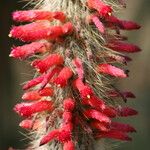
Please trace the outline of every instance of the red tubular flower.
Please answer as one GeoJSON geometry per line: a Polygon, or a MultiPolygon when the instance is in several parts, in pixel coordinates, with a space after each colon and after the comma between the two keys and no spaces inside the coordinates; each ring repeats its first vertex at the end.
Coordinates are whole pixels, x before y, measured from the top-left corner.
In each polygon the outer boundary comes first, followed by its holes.
{"type": "Polygon", "coordinates": [[[116,122],[112,122],[111,125],[111,129],[120,131],[125,132],[136,132],[135,128],[130,125],[116,122]]]}
{"type": "Polygon", "coordinates": [[[135,96],[132,92],[128,91],[122,92],[118,91],[120,92],[116,91],[111,91],[107,93],[109,94],[108,95],[111,97],[121,97],[119,96],[123,97],[122,96],[125,98],[135,98],[135,96]]]}
{"type": "Polygon", "coordinates": [[[80,94],[83,99],[88,98],[89,98],[94,94],[92,89],[87,85],[84,85],[84,84],[81,79],[76,79],[74,82],[75,89],[76,87],[78,89],[80,94]]]}
{"type": "Polygon", "coordinates": [[[68,22],[62,26],[62,30],[64,35],[69,34],[71,34],[72,33],[74,29],[72,23],[70,22],[68,22]]]}
{"type": "Polygon", "coordinates": [[[62,56],[58,54],[51,54],[42,60],[36,60],[32,62],[32,66],[36,68],[37,70],[38,68],[38,71],[42,73],[46,72],[49,68],[55,65],[59,65],[63,64],[64,60],[62,56]]]}
{"type": "Polygon", "coordinates": [[[38,33],[37,35],[37,31],[40,31],[48,28],[50,27],[50,25],[49,21],[40,21],[38,22],[34,22],[29,24],[18,26],[13,27],[10,32],[9,36],[12,37],[20,39],[24,41],[25,40],[26,42],[26,40],[28,41],[37,40],[39,39],[34,39],[35,38],[39,38],[39,34],[40,36],[39,32],[38,33]],[[32,40],[31,36],[33,36],[33,38],[32,40]]]}
{"type": "Polygon", "coordinates": [[[40,121],[38,120],[26,119],[22,121],[19,125],[21,127],[25,129],[30,129],[28,130],[32,129],[35,130],[39,128],[40,124],[40,121]]]}
{"type": "Polygon", "coordinates": [[[116,61],[119,62],[126,64],[130,61],[132,61],[132,59],[130,57],[122,55],[108,54],[109,55],[105,58],[109,61],[112,62],[116,61]],[[107,57],[108,57],[108,58],[107,59],[107,57]]]}
{"type": "Polygon", "coordinates": [[[32,42],[34,43],[23,45],[24,46],[20,46],[13,48],[9,56],[12,57],[21,59],[25,59],[37,53],[43,53],[49,50],[51,50],[52,45],[48,42],[32,42]]]}
{"type": "Polygon", "coordinates": [[[118,19],[117,17],[110,15],[112,16],[108,16],[105,18],[106,24],[106,26],[113,27],[115,28],[115,26],[119,27],[120,29],[127,30],[133,30],[141,28],[139,27],[141,26],[135,23],[135,22],[118,19]]]}
{"type": "Polygon", "coordinates": [[[46,144],[52,140],[53,140],[59,135],[59,131],[57,129],[55,130],[50,131],[47,135],[42,138],[40,142],[40,146],[44,145],[45,144],[46,144]]]}
{"type": "Polygon", "coordinates": [[[85,110],[84,113],[85,117],[87,117],[89,119],[95,119],[101,122],[107,123],[110,124],[111,122],[110,118],[108,117],[104,114],[96,110],[92,109],[87,109],[89,110],[85,110]]]}
{"type": "Polygon", "coordinates": [[[120,29],[127,30],[132,30],[139,29],[141,26],[132,21],[120,20],[120,27],[119,25],[120,29]]]}
{"type": "Polygon", "coordinates": [[[98,67],[98,72],[101,73],[108,74],[112,76],[123,78],[127,77],[127,76],[123,70],[114,66],[113,66],[109,64],[100,64],[98,67]]]}
{"type": "Polygon", "coordinates": [[[32,129],[33,124],[33,120],[27,119],[25,120],[24,120],[18,125],[21,127],[25,129],[32,129]]]}
{"type": "Polygon", "coordinates": [[[62,21],[60,22],[65,22],[66,20],[66,15],[62,12],[56,11],[58,12],[53,12],[52,16],[54,17],[52,18],[62,21]]]}
{"type": "Polygon", "coordinates": [[[14,12],[12,16],[13,16],[13,20],[19,22],[30,22],[40,20],[46,20],[53,21],[53,19],[56,19],[62,21],[60,22],[64,22],[66,18],[65,14],[62,12],[52,12],[48,11],[32,10],[27,10],[23,11],[18,11],[14,12]]]}
{"type": "Polygon", "coordinates": [[[24,117],[28,117],[35,113],[45,111],[51,111],[53,108],[53,103],[50,101],[42,100],[44,101],[41,101],[33,103],[22,103],[18,104],[14,107],[14,111],[15,111],[20,115],[24,117]]]}
{"type": "Polygon", "coordinates": [[[95,96],[92,96],[88,99],[84,99],[82,100],[82,104],[87,105],[89,105],[94,108],[100,110],[104,110],[105,109],[105,105],[104,101],[99,98],[95,96]]]}
{"type": "Polygon", "coordinates": [[[58,67],[56,67],[47,73],[40,76],[29,81],[23,86],[23,90],[27,90],[41,83],[41,88],[39,89],[43,89],[51,79],[54,75],[60,72],[60,68],[58,67]]]}
{"type": "Polygon", "coordinates": [[[42,96],[52,96],[53,94],[53,90],[51,88],[47,87],[39,91],[37,90],[32,91],[24,93],[22,97],[23,100],[38,100],[42,98],[42,96]]]}
{"type": "Polygon", "coordinates": [[[41,80],[43,80],[45,75],[41,75],[43,76],[40,76],[29,81],[23,86],[23,90],[26,90],[32,87],[37,85],[43,81],[41,80]]]}
{"type": "Polygon", "coordinates": [[[37,100],[41,99],[41,97],[38,92],[37,89],[36,91],[32,91],[24,93],[22,97],[23,100],[37,100]]]}
{"type": "Polygon", "coordinates": [[[64,143],[71,140],[71,135],[70,131],[66,130],[63,130],[59,131],[59,133],[57,137],[57,140],[61,142],[62,143],[64,143]]]}
{"type": "Polygon", "coordinates": [[[115,51],[122,52],[134,53],[135,52],[141,51],[141,50],[138,46],[131,44],[120,41],[115,40],[117,41],[112,41],[107,44],[107,48],[108,47],[115,51]]]}
{"type": "Polygon", "coordinates": [[[103,2],[100,0],[88,0],[87,3],[89,8],[97,10],[102,17],[104,17],[109,16],[112,12],[112,8],[108,5],[107,5],[103,2]]]}
{"type": "Polygon", "coordinates": [[[41,83],[40,89],[43,89],[50,81],[51,83],[51,79],[57,74],[61,71],[61,67],[57,67],[59,66],[56,67],[50,71],[47,72],[49,73],[46,73],[41,83]]]}
{"type": "Polygon", "coordinates": [[[48,87],[45,87],[45,88],[39,91],[39,95],[42,96],[52,96],[54,92],[52,88],[48,87]]]}
{"type": "Polygon", "coordinates": [[[105,124],[101,122],[97,121],[92,121],[90,124],[91,127],[98,130],[107,132],[107,131],[111,130],[109,128],[111,127],[109,127],[105,124]]]}
{"type": "Polygon", "coordinates": [[[47,21],[39,21],[41,22],[36,22],[25,25],[20,26],[16,27],[13,27],[11,31],[10,32],[9,36],[11,37],[11,36],[15,38],[20,39],[20,40],[28,42],[29,41],[33,41],[37,40],[46,39],[54,40],[66,34],[70,34],[71,33],[73,29],[72,30],[72,25],[71,23],[67,23],[62,26],[50,26],[49,22],[47,21]]]}
{"type": "Polygon", "coordinates": [[[70,135],[73,130],[73,123],[70,121],[71,122],[63,123],[62,126],[60,130],[65,130],[70,132],[70,135]]]}
{"type": "Polygon", "coordinates": [[[118,108],[118,115],[122,117],[133,116],[133,115],[137,115],[139,113],[137,111],[131,108],[127,107],[120,107],[122,108],[118,108]]]}
{"type": "Polygon", "coordinates": [[[119,140],[127,141],[131,141],[132,139],[124,132],[123,132],[116,130],[111,130],[107,132],[102,132],[96,135],[95,137],[98,138],[111,138],[119,140]]]}
{"type": "Polygon", "coordinates": [[[75,150],[75,147],[73,141],[67,141],[69,142],[65,142],[63,146],[63,150],[75,150]]]}
{"type": "Polygon", "coordinates": [[[68,98],[64,100],[63,105],[65,111],[69,111],[72,112],[75,107],[75,101],[73,99],[69,98],[68,98]]]}
{"type": "Polygon", "coordinates": [[[117,111],[114,107],[108,106],[103,110],[103,112],[104,114],[111,118],[113,118],[117,116],[117,111]]]}
{"type": "Polygon", "coordinates": [[[63,114],[63,121],[66,123],[71,122],[72,118],[72,113],[67,111],[64,111],[63,114]]]}
{"type": "Polygon", "coordinates": [[[72,77],[73,74],[72,70],[68,67],[64,67],[60,72],[57,78],[55,78],[54,83],[58,85],[59,87],[63,87],[67,85],[68,80],[72,77]]]}

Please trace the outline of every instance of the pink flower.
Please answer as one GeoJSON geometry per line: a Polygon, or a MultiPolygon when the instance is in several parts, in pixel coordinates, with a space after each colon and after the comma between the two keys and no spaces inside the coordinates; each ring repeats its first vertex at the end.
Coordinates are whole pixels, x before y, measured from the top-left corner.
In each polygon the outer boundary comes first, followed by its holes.
{"type": "MultiPolygon", "coordinates": [[[[61,129],[59,130],[65,130],[70,132],[70,135],[73,130],[73,125],[72,121],[68,121],[70,122],[64,122],[62,125],[61,129]]],[[[63,121],[65,121],[64,119],[63,121]]]]}
{"type": "Polygon", "coordinates": [[[51,88],[47,87],[39,91],[37,90],[27,92],[23,94],[22,99],[25,100],[38,100],[42,98],[42,96],[52,96],[53,94],[53,90],[51,88]]]}
{"type": "Polygon", "coordinates": [[[73,74],[72,70],[68,67],[64,67],[60,72],[57,77],[58,78],[55,78],[53,82],[59,86],[59,87],[63,87],[67,85],[68,81],[72,76],[73,74]]]}
{"type": "Polygon", "coordinates": [[[100,64],[98,67],[98,72],[101,73],[108,74],[112,76],[123,78],[127,77],[127,76],[123,70],[112,65],[108,64],[100,64]]]}
{"type": "Polygon", "coordinates": [[[75,101],[73,99],[69,98],[68,98],[64,100],[63,104],[64,110],[72,112],[75,107],[75,101]]]}
{"type": "Polygon", "coordinates": [[[46,144],[52,140],[53,140],[59,135],[59,131],[56,129],[57,130],[53,130],[51,131],[41,139],[40,144],[41,147],[43,145],[46,144]]]}
{"type": "Polygon", "coordinates": [[[41,60],[36,60],[32,62],[32,66],[36,68],[37,70],[38,68],[38,71],[42,73],[46,72],[49,68],[55,65],[62,65],[64,61],[63,57],[61,55],[57,54],[51,54],[49,55],[45,58],[41,60]]]}
{"type": "Polygon", "coordinates": [[[115,97],[120,97],[121,96],[125,98],[135,98],[135,96],[132,92],[128,91],[122,92],[118,91],[120,92],[116,91],[111,91],[107,93],[110,95],[108,96],[115,97]]]}
{"type": "Polygon", "coordinates": [[[105,3],[100,0],[88,0],[87,3],[89,8],[94,9],[98,11],[101,17],[105,17],[110,15],[112,11],[112,10],[111,6],[106,5],[105,3]]]}
{"type": "Polygon", "coordinates": [[[76,79],[74,82],[74,87],[77,88],[81,96],[81,98],[85,99],[83,98],[89,98],[94,94],[92,89],[87,85],[84,84],[81,79],[76,79]]]}
{"type": "Polygon", "coordinates": [[[95,129],[97,130],[104,131],[106,132],[110,130],[109,128],[105,123],[97,121],[91,121],[90,126],[95,129]]]}
{"type": "Polygon", "coordinates": [[[25,120],[24,120],[18,125],[21,127],[25,129],[32,129],[33,124],[33,120],[27,119],[25,120]]]}
{"type": "Polygon", "coordinates": [[[137,115],[139,113],[137,111],[131,108],[127,107],[120,107],[122,108],[118,108],[118,115],[122,117],[133,116],[133,115],[137,115]]]}
{"type": "Polygon", "coordinates": [[[115,51],[122,52],[132,53],[137,52],[142,50],[137,46],[132,44],[131,44],[120,41],[115,40],[110,42],[107,44],[107,48],[108,47],[115,51]]]}
{"type": "Polygon", "coordinates": [[[57,140],[61,142],[62,143],[63,143],[67,142],[71,140],[71,135],[70,131],[66,130],[62,130],[60,131],[59,132],[59,133],[57,137],[57,140]]]}
{"type": "Polygon", "coordinates": [[[104,33],[105,32],[105,28],[103,24],[96,15],[92,15],[94,16],[91,16],[91,19],[92,21],[95,25],[99,31],[100,33],[104,33]]]}
{"type": "Polygon", "coordinates": [[[128,30],[132,30],[139,29],[141,26],[132,21],[120,20],[120,29],[128,30]]]}
{"type": "Polygon", "coordinates": [[[69,34],[73,31],[73,28],[71,23],[70,22],[65,24],[62,26],[50,26],[50,23],[47,21],[41,21],[39,22],[35,22],[25,25],[15,27],[14,26],[10,32],[9,36],[12,37],[19,39],[23,41],[30,42],[28,41],[33,41],[37,40],[46,39],[54,40],[64,35],[69,34]]]}
{"type": "Polygon", "coordinates": [[[119,27],[120,29],[127,30],[133,30],[141,28],[139,27],[141,26],[135,23],[135,22],[118,19],[117,17],[110,15],[112,16],[107,16],[104,21],[106,24],[106,26],[114,28],[117,28],[115,26],[119,27]]]}
{"type": "Polygon", "coordinates": [[[56,67],[49,71],[45,74],[43,79],[41,83],[40,89],[42,89],[50,82],[52,82],[52,80],[55,76],[56,75],[61,71],[61,67],[57,67],[59,66],[56,67]]]}
{"type": "Polygon", "coordinates": [[[84,111],[85,118],[86,117],[89,119],[95,119],[101,122],[102,122],[110,124],[111,122],[110,118],[108,117],[104,114],[99,111],[98,111],[94,109],[88,109],[84,111]]]}
{"type": "Polygon", "coordinates": [[[103,110],[103,112],[104,114],[111,118],[113,118],[117,116],[117,111],[114,107],[108,106],[103,110]]]}
{"type": "Polygon", "coordinates": [[[19,125],[21,127],[25,129],[32,130],[30,129],[34,130],[37,130],[40,126],[40,121],[36,119],[37,120],[30,119],[26,119],[22,121],[19,125]]]}
{"type": "Polygon", "coordinates": [[[43,80],[45,75],[41,75],[43,76],[40,76],[29,81],[23,86],[23,90],[26,90],[32,87],[37,85],[43,81],[41,80],[43,80]]]}
{"type": "Polygon", "coordinates": [[[32,91],[24,93],[22,97],[23,100],[36,100],[34,101],[41,99],[41,97],[37,90],[36,91],[32,91]]]}
{"type": "Polygon", "coordinates": [[[53,96],[54,92],[54,90],[53,89],[49,87],[45,87],[45,88],[39,91],[39,95],[42,96],[53,96]]]}
{"type": "Polygon", "coordinates": [[[83,99],[82,102],[83,105],[88,105],[92,107],[93,108],[100,110],[104,110],[105,109],[105,105],[104,101],[97,97],[93,95],[94,96],[92,96],[89,98],[83,99]]]}
{"type": "Polygon", "coordinates": [[[63,146],[63,150],[75,150],[75,146],[73,142],[74,141],[69,141],[65,142],[63,146]]]}
{"type": "Polygon", "coordinates": [[[68,111],[64,111],[63,114],[63,121],[66,123],[71,122],[72,118],[72,113],[68,111]]]}
{"type": "Polygon", "coordinates": [[[24,46],[20,46],[13,48],[9,56],[12,57],[21,59],[25,59],[37,53],[45,53],[47,51],[51,50],[52,45],[48,42],[32,42],[34,43],[23,45],[24,46]]]}
{"type": "Polygon", "coordinates": [[[117,122],[112,122],[111,125],[111,129],[120,131],[125,132],[136,132],[135,128],[130,125],[117,122]]]}
{"type": "Polygon", "coordinates": [[[15,111],[20,115],[24,117],[28,117],[35,113],[45,111],[51,111],[53,108],[53,103],[51,101],[43,100],[41,101],[40,101],[32,103],[22,103],[18,104],[14,107],[14,111],[15,111]]]}
{"type": "Polygon", "coordinates": [[[69,34],[71,34],[73,32],[74,28],[71,22],[68,22],[62,26],[62,30],[64,35],[69,34]]]}
{"type": "Polygon", "coordinates": [[[64,22],[66,18],[65,14],[62,12],[52,12],[48,11],[32,10],[26,10],[24,11],[18,11],[14,12],[12,16],[13,16],[13,20],[15,21],[22,22],[30,22],[40,20],[46,20],[53,21],[53,19],[56,19],[62,21],[60,22],[64,22]]]}

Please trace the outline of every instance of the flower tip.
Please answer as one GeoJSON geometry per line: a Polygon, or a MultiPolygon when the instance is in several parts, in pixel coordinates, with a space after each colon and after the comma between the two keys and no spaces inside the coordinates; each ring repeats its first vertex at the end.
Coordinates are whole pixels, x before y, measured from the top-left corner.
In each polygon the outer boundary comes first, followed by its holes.
{"type": "Polygon", "coordinates": [[[72,23],[70,22],[66,22],[68,23],[64,24],[62,30],[63,28],[63,33],[66,34],[71,34],[72,33],[74,29],[72,23]]]}
{"type": "Polygon", "coordinates": [[[87,98],[90,99],[92,97],[89,95],[87,95],[87,98]]]}
{"type": "Polygon", "coordinates": [[[64,109],[68,111],[73,111],[73,110],[75,107],[75,102],[72,98],[68,98],[64,100],[63,105],[64,109]]]}
{"type": "Polygon", "coordinates": [[[46,144],[45,142],[41,141],[40,142],[39,146],[42,146],[46,144]]]}
{"type": "Polygon", "coordinates": [[[108,12],[108,15],[111,16],[113,14],[110,12],[108,12]]]}
{"type": "Polygon", "coordinates": [[[60,84],[57,85],[60,89],[61,85],[60,84]]]}
{"type": "Polygon", "coordinates": [[[13,57],[15,56],[11,53],[10,52],[9,57],[13,57]]]}
{"type": "Polygon", "coordinates": [[[8,36],[9,37],[11,38],[12,36],[11,32],[8,36]]]}

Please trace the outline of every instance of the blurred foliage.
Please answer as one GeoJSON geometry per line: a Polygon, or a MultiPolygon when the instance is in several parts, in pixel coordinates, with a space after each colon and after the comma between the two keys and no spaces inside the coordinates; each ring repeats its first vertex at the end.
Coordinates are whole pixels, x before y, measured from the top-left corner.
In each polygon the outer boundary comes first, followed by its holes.
{"type": "MultiPolygon", "coordinates": [[[[149,64],[150,56],[150,50],[149,52],[150,44],[149,38],[150,32],[150,24],[149,13],[150,0],[145,0],[139,1],[133,0],[128,2],[126,11],[123,11],[123,16],[121,13],[121,18],[125,18],[130,20],[134,20],[142,25],[142,29],[136,32],[132,31],[128,36],[130,41],[135,43],[140,46],[144,50],[140,53],[132,55],[133,61],[128,66],[130,70],[130,78],[119,82],[120,87],[125,90],[130,90],[134,92],[137,96],[136,100],[129,100],[129,105],[131,105],[139,111],[139,115],[136,117],[128,119],[128,121],[125,121],[132,124],[136,127],[138,132],[133,136],[133,142],[125,143],[121,144],[117,149],[124,150],[139,150],[143,149],[145,150],[149,149],[150,129],[150,121],[149,117],[150,111],[149,107],[150,103],[149,99],[150,95],[150,68],[149,64]]],[[[22,8],[25,4],[16,0],[1,0],[0,9],[0,116],[1,120],[0,127],[0,150],[7,150],[9,146],[17,147],[21,147],[25,146],[24,135],[21,134],[25,132],[19,128],[18,125],[20,119],[13,111],[12,109],[15,104],[20,101],[22,90],[20,84],[32,76],[29,66],[28,66],[21,62],[16,60],[16,61],[8,57],[11,47],[13,44],[17,45],[20,44],[13,40],[8,38],[8,34],[12,24],[11,15],[12,11],[22,8]]]]}

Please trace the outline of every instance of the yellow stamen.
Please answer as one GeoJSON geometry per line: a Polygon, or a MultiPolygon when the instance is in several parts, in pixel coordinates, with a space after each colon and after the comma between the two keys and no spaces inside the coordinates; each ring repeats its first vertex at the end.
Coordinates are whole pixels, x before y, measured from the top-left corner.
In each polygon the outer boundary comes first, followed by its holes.
{"type": "Polygon", "coordinates": [[[90,99],[90,95],[87,95],[87,98],[90,99]]]}
{"type": "Polygon", "coordinates": [[[107,14],[110,16],[113,14],[110,12],[107,14]]]}
{"type": "Polygon", "coordinates": [[[12,37],[11,33],[10,35],[9,33],[8,37],[12,37]]]}

